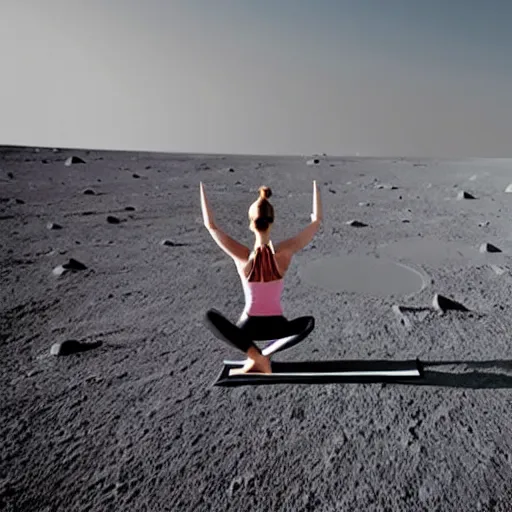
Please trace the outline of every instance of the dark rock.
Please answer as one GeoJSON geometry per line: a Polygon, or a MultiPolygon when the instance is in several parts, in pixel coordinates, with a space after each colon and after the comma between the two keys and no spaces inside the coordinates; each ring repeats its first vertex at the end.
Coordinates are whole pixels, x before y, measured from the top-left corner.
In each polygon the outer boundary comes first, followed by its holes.
{"type": "Polygon", "coordinates": [[[65,166],[70,166],[74,164],[85,164],[85,161],[79,157],[75,156],[72,156],[65,160],[65,166]]]}
{"type": "Polygon", "coordinates": [[[475,197],[471,194],[468,192],[463,190],[458,193],[457,198],[458,200],[471,199],[475,199],[475,197]]]}
{"type": "Polygon", "coordinates": [[[120,219],[114,216],[107,216],[107,222],[111,224],[119,224],[121,222],[120,219]]]}
{"type": "Polygon", "coordinates": [[[433,301],[433,308],[442,313],[450,310],[457,311],[470,311],[464,305],[458,302],[451,299],[438,294],[435,294],[433,301]]]}
{"type": "Polygon", "coordinates": [[[135,208],[132,206],[126,206],[125,209],[125,211],[135,211],[135,208]]]}
{"type": "Polygon", "coordinates": [[[165,239],[160,242],[160,244],[163,246],[179,247],[187,245],[188,244],[173,242],[171,240],[165,239]]]}
{"type": "Polygon", "coordinates": [[[367,227],[368,225],[360,221],[356,220],[351,220],[345,223],[348,225],[354,227],[367,227]]]}
{"type": "Polygon", "coordinates": [[[52,355],[61,356],[69,355],[82,352],[96,348],[102,345],[102,341],[90,342],[81,342],[77,340],[65,340],[65,341],[58,343],[53,344],[50,351],[52,355]]]}
{"type": "Polygon", "coordinates": [[[94,195],[97,193],[93,190],[91,189],[87,189],[83,191],[83,194],[86,195],[94,195]]]}
{"type": "Polygon", "coordinates": [[[483,243],[480,247],[480,253],[498,253],[502,252],[501,249],[500,249],[492,244],[488,243],[483,243]]]}
{"type": "Polygon", "coordinates": [[[374,188],[379,189],[394,190],[398,189],[398,187],[393,185],[387,184],[378,184],[374,186],[376,187],[374,188]]]}

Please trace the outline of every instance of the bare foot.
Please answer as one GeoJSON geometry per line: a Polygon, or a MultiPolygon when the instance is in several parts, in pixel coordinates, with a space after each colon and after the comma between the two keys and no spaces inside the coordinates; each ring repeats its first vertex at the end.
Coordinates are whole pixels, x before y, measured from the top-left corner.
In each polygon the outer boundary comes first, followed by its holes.
{"type": "Polygon", "coordinates": [[[271,374],[271,368],[270,357],[266,356],[259,355],[253,359],[251,358],[248,359],[242,368],[233,369],[228,373],[231,375],[237,375],[249,373],[258,373],[271,374]]]}

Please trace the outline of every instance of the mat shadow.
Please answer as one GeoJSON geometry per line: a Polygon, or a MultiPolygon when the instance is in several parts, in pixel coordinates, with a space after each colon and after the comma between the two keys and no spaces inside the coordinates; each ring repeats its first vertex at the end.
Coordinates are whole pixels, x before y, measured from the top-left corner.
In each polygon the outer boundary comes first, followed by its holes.
{"type": "Polygon", "coordinates": [[[489,360],[485,361],[441,361],[421,362],[423,370],[421,378],[408,384],[416,385],[477,389],[507,389],[512,388],[512,376],[498,372],[504,370],[512,372],[512,360],[489,360]],[[472,372],[447,372],[426,370],[427,368],[439,366],[457,366],[474,369],[472,372]],[[484,371],[479,370],[492,369],[498,370],[496,372],[484,371]]]}

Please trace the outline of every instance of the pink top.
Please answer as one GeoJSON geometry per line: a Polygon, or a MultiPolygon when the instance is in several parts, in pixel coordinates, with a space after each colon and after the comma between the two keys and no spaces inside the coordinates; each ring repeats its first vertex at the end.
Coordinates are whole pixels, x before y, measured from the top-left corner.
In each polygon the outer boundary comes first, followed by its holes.
{"type": "Polygon", "coordinates": [[[246,305],[244,311],[244,313],[250,316],[274,316],[283,315],[283,310],[281,304],[281,296],[284,286],[284,280],[280,279],[266,282],[250,282],[246,279],[242,279],[246,305]]]}

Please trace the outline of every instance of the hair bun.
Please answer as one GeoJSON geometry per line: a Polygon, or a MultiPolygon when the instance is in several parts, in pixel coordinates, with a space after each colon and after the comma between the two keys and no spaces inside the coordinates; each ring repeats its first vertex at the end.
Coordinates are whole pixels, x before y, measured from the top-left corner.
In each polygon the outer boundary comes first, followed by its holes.
{"type": "Polygon", "coordinates": [[[267,199],[271,197],[272,193],[271,189],[269,187],[265,186],[261,186],[259,189],[259,194],[261,199],[267,199]]]}

